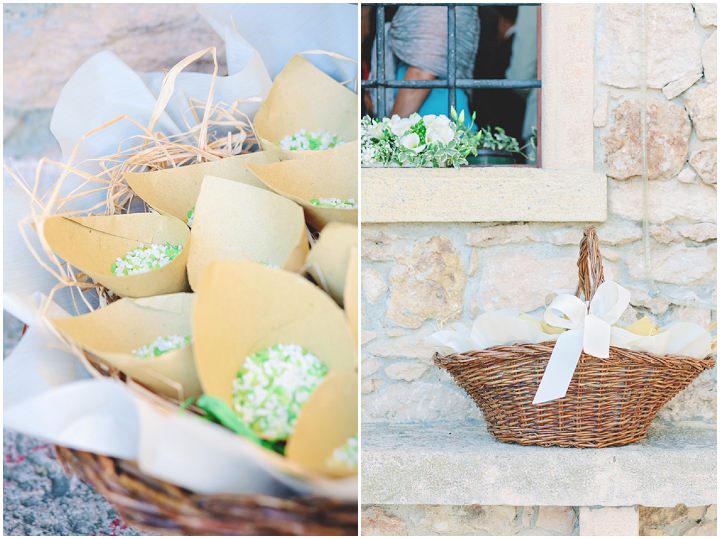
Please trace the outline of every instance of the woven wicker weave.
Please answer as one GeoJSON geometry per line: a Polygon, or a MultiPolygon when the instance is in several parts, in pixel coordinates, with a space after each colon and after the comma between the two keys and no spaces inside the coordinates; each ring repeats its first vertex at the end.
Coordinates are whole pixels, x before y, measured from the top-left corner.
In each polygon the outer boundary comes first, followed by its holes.
{"type": "Polygon", "coordinates": [[[203,495],[192,493],[166,482],[152,479],[140,472],[134,463],[56,446],[56,451],[67,472],[76,475],[91,485],[115,507],[124,520],[133,526],[165,534],[208,535],[357,535],[357,504],[331,502],[327,499],[311,498],[283,499],[269,496],[203,495]]]}
{"type": "MultiPolygon", "coordinates": [[[[142,473],[134,462],[56,446],[56,453],[67,473],[75,475],[89,484],[109,501],[129,525],[145,530],[173,535],[358,535],[358,506],[356,502],[343,502],[327,498],[307,497],[282,498],[263,495],[205,495],[192,492],[167,482],[150,477],[142,473]]],[[[129,382],[124,374],[86,354],[89,366],[97,376],[111,377],[125,383],[129,382]]],[[[176,408],[180,403],[153,393],[152,397],[176,408]]],[[[190,406],[189,411],[199,411],[190,406]]]]}
{"type": "MultiPolygon", "coordinates": [[[[531,404],[555,344],[555,342],[491,347],[484,350],[443,356],[435,355],[434,362],[449,372],[455,380],[473,399],[484,414],[490,433],[500,441],[530,445],[595,448],[636,443],[646,436],[651,422],[661,407],[688,385],[701,371],[714,367],[713,357],[698,359],[676,356],[658,356],[611,346],[609,359],[601,359],[582,354],[565,397],[538,405],[531,404]]],[[[597,237],[593,226],[585,230],[580,249],[578,295],[590,299],[604,278],[597,237]]]]}

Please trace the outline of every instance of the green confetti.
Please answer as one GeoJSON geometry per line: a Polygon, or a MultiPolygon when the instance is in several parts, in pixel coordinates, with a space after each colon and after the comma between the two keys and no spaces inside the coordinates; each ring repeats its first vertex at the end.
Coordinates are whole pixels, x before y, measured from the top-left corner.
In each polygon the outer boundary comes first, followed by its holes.
{"type": "Polygon", "coordinates": [[[310,200],[311,204],[318,207],[327,208],[331,208],[352,209],[357,208],[357,202],[353,199],[327,198],[314,198],[310,200]]]}
{"type": "Polygon", "coordinates": [[[329,149],[343,143],[343,140],[337,136],[324,131],[314,132],[309,132],[302,128],[299,132],[285,137],[281,140],[280,145],[281,149],[293,151],[308,150],[314,151],[329,149]]]}
{"type": "Polygon", "coordinates": [[[168,264],[179,255],[182,250],[182,245],[175,245],[167,242],[163,245],[159,244],[142,245],[129,251],[126,255],[121,258],[117,258],[111,266],[111,273],[118,276],[123,276],[139,274],[158,269],[168,264]]]}
{"type": "Polygon", "coordinates": [[[234,408],[240,419],[252,429],[258,436],[270,441],[286,440],[292,432],[302,406],[327,374],[328,369],[317,357],[295,344],[279,344],[259,351],[246,357],[233,384],[233,400],[234,408]]]}
{"type": "Polygon", "coordinates": [[[132,351],[133,355],[139,358],[146,359],[150,359],[158,357],[171,351],[187,347],[192,343],[192,336],[169,335],[158,337],[150,343],[132,351]]]}

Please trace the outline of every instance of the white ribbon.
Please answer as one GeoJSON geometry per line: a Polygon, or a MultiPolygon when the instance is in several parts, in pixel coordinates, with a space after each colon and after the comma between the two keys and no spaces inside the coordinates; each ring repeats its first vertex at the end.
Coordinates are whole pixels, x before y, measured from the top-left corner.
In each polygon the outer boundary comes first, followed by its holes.
{"type": "Polygon", "coordinates": [[[612,332],[612,326],[622,315],[629,303],[630,292],[613,281],[607,281],[599,286],[589,306],[577,297],[569,294],[561,294],[556,297],[545,312],[545,322],[553,326],[567,329],[558,338],[532,404],[538,404],[558,399],[565,396],[580,357],[583,351],[589,355],[600,358],[608,358],[612,332]]]}

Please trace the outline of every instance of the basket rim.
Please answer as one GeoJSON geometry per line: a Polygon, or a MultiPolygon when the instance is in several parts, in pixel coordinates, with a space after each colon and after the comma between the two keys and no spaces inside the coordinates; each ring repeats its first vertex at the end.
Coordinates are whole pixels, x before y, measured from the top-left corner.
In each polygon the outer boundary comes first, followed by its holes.
{"type": "MultiPolygon", "coordinates": [[[[498,345],[484,349],[446,354],[435,352],[433,356],[433,362],[440,367],[453,363],[485,360],[490,361],[512,361],[507,358],[498,358],[493,355],[497,352],[522,354],[527,351],[547,351],[551,353],[557,341],[544,341],[540,343],[520,343],[508,345],[498,345]]],[[[581,358],[585,359],[590,358],[600,361],[630,361],[642,362],[653,365],[663,366],[670,362],[687,364],[703,370],[711,368],[715,365],[715,352],[702,358],[694,358],[687,356],[669,354],[663,356],[647,352],[632,350],[624,347],[610,346],[610,358],[599,358],[583,353],[581,358]],[[618,354],[624,357],[618,359],[618,354]]]]}

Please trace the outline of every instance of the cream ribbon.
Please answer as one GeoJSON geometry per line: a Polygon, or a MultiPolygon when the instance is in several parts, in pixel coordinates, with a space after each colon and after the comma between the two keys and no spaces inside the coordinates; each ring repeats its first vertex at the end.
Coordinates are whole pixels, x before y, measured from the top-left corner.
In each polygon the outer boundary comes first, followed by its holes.
{"type": "Polygon", "coordinates": [[[630,292],[613,281],[607,281],[599,286],[589,305],[575,296],[567,294],[558,295],[546,310],[544,318],[545,322],[553,326],[568,329],[559,335],[532,404],[538,404],[558,399],[565,396],[580,357],[583,351],[589,355],[600,358],[608,358],[612,332],[612,326],[622,315],[629,303],[630,292]]]}

